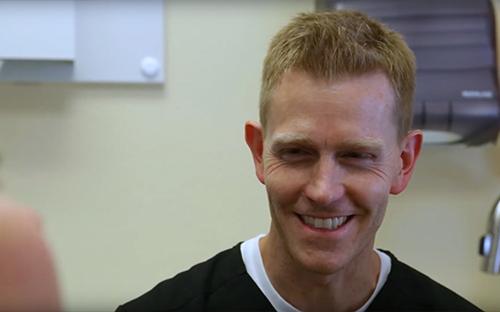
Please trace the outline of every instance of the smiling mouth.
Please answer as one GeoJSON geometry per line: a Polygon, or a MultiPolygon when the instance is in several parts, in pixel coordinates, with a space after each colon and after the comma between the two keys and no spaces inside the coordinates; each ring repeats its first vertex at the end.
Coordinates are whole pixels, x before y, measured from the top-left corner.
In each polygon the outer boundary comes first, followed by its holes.
{"type": "Polygon", "coordinates": [[[300,219],[307,225],[315,229],[328,230],[335,230],[345,224],[350,218],[350,216],[346,216],[329,218],[319,218],[308,216],[300,215],[300,219]]]}

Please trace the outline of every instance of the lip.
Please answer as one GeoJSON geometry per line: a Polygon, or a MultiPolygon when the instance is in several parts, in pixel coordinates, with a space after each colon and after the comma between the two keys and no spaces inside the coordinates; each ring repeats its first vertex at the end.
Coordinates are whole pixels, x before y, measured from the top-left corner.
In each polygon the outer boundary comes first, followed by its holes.
{"type": "Polygon", "coordinates": [[[351,217],[354,215],[352,214],[347,213],[345,214],[327,215],[309,214],[302,214],[296,213],[296,214],[299,218],[304,216],[316,218],[332,218],[347,217],[351,217]]]}

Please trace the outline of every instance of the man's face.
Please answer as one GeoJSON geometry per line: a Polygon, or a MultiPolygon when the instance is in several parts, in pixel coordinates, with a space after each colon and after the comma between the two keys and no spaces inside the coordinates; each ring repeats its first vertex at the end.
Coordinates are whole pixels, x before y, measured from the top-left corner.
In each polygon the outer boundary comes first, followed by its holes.
{"type": "Polygon", "coordinates": [[[330,82],[315,79],[303,72],[292,71],[287,73],[273,95],[265,133],[261,133],[263,140],[262,160],[256,162],[258,178],[266,185],[272,219],[270,241],[274,242],[274,247],[284,251],[290,261],[309,271],[325,274],[331,274],[371,252],[376,232],[383,219],[389,194],[401,192],[401,170],[404,165],[394,117],[395,96],[392,86],[385,75],[377,72],[330,82]]]}

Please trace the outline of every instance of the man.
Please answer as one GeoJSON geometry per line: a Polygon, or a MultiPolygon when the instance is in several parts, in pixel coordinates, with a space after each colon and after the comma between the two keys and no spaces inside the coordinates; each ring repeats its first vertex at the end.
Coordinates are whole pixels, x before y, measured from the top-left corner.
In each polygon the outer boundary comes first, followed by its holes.
{"type": "Polygon", "coordinates": [[[473,304],[397,260],[391,253],[374,249],[375,234],[383,220],[389,194],[401,193],[407,186],[422,144],[422,132],[411,130],[412,111],[411,107],[415,81],[415,57],[398,34],[360,13],[338,11],[334,12],[300,14],[274,37],[264,63],[260,110],[260,124],[248,121],[245,126],[245,138],[253,157],[257,178],[266,187],[272,219],[269,233],[246,241],[160,284],[144,295],[120,307],[117,311],[295,311],[478,310],[473,304]]]}

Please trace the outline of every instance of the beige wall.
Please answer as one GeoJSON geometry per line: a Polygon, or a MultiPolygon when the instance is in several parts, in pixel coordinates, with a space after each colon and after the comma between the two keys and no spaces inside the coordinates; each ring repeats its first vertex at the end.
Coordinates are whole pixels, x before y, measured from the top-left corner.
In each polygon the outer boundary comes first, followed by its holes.
{"type": "Polygon", "coordinates": [[[469,148],[462,146],[425,146],[411,183],[406,192],[391,199],[384,224],[378,236],[377,247],[391,249],[401,259],[429,275],[472,301],[487,311],[500,311],[500,275],[496,276],[485,274],[479,270],[483,259],[478,255],[479,238],[486,232],[487,218],[495,200],[500,196],[500,141],[496,146],[490,145],[477,148],[469,148]]]}
{"type": "MultiPolygon", "coordinates": [[[[163,88],[118,85],[0,85],[0,153],[3,159],[0,174],[4,191],[38,210],[45,220],[46,232],[56,256],[67,311],[109,309],[149,289],[161,280],[240,241],[267,230],[268,218],[264,190],[254,177],[251,159],[243,140],[243,124],[246,119],[256,119],[261,62],[267,45],[273,33],[298,11],[313,10],[313,0],[224,1],[170,0],[166,2],[166,82],[163,88]]],[[[492,146],[473,148],[453,147],[426,147],[410,190],[392,201],[384,227],[379,236],[378,245],[391,250],[401,258],[446,284],[486,309],[499,310],[500,276],[490,277],[478,271],[480,259],[476,254],[478,238],[484,230],[488,212],[500,189],[500,148],[492,146]]]]}

